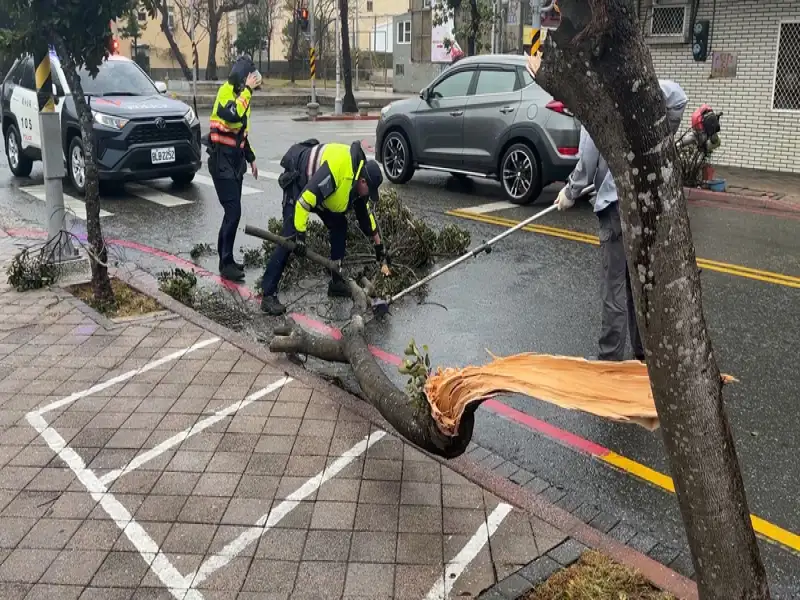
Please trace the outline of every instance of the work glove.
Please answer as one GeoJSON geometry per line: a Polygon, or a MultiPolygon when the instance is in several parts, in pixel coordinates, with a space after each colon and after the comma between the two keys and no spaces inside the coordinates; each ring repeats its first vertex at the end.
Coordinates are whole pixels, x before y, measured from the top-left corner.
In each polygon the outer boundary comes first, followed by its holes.
{"type": "Polygon", "coordinates": [[[306,243],[306,237],[305,233],[300,233],[298,232],[295,239],[295,245],[294,254],[297,256],[302,258],[306,256],[307,252],[306,243]]]}
{"type": "Polygon", "coordinates": [[[554,203],[557,205],[559,211],[566,210],[570,208],[574,205],[574,199],[569,199],[566,192],[567,186],[564,186],[559,193],[554,203]]]}
{"type": "Polygon", "coordinates": [[[382,262],[385,257],[385,251],[384,246],[381,242],[380,244],[374,244],[374,249],[377,261],[382,262]]]}

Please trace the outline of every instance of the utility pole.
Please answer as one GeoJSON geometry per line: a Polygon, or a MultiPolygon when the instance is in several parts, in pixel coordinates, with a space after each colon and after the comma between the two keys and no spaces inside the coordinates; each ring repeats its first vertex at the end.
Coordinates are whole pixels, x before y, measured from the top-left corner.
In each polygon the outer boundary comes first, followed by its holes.
{"type": "Polygon", "coordinates": [[[532,27],[530,55],[533,56],[538,52],[541,45],[541,0],[530,0],[530,4],[532,16],[531,23],[532,27]]]}
{"type": "Polygon", "coordinates": [[[61,135],[60,116],[55,110],[49,48],[45,45],[37,58],[35,76],[39,114],[40,138],[44,174],[48,227],[48,255],[54,263],[77,258],[78,254],[72,244],[69,236],[61,233],[66,230],[62,179],[66,175],[61,144],[61,135]]]}
{"type": "Polygon", "coordinates": [[[355,56],[355,89],[359,90],[359,45],[358,41],[359,31],[359,0],[356,0],[354,8],[355,12],[354,25],[354,30],[353,34],[354,38],[354,44],[353,44],[355,56]]]}
{"type": "Polygon", "coordinates": [[[310,44],[310,66],[311,88],[311,103],[317,103],[316,86],[316,69],[315,26],[315,17],[314,0],[309,0],[309,14],[310,22],[309,26],[310,44]]]}
{"type": "Polygon", "coordinates": [[[491,45],[491,53],[496,54],[497,25],[497,18],[498,16],[497,11],[498,1],[494,0],[492,6],[493,10],[492,17],[491,45]]]}
{"type": "Polygon", "coordinates": [[[335,100],[335,115],[342,115],[342,101],[340,85],[341,70],[340,55],[340,47],[341,41],[339,32],[341,16],[337,6],[335,25],[335,49],[336,53],[335,62],[336,91],[335,100]]]}
{"type": "Polygon", "coordinates": [[[190,0],[190,38],[192,54],[192,84],[193,106],[196,115],[197,113],[197,97],[196,93],[197,73],[197,52],[195,40],[195,29],[199,22],[199,18],[197,18],[197,13],[196,0],[190,0]]]}

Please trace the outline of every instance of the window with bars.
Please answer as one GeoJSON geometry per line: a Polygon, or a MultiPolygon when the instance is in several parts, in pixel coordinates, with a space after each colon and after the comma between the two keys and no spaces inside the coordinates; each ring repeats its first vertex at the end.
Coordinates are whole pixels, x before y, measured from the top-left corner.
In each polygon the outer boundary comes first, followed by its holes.
{"type": "Polygon", "coordinates": [[[431,62],[431,43],[432,26],[431,15],[432,11],[424,9],[412,12],[411,29],[411,60],[414,62],[431,62]]]}
{"type": "Polygon", "coordinates": [[[686,20],[688,16],[688,7],[684,5],[679,6],[653,6],[652,11],[652,16],[650,22],[650,35],[655,37],[672,36],[680,36],[684,34],[685,30],[686,20]]]}
{"type": "Polygon", "coordinates": [[[366,5],[366,11],[369,12],[373,12],[374,8],[374,4],[373,0],[367,0],[366,5]]]}
{"type": "Polygon", "coordinates": [[[781,22],[779,28],[778,48],[775,67],[773,101],[773,109],[777,110],[800,111],[800,21],[781,22]]]}
{"type": "Polygon", "coordinates": [[[410,44],[412,40],[412,30],[411,21],[402,21],[397,24],[397,38],[396,40],[397,44],[410,44]]]}

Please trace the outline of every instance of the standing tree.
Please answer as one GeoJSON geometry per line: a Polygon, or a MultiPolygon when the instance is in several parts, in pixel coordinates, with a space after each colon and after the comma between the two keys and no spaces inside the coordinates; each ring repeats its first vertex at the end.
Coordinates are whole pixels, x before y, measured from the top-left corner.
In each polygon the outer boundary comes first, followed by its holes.
{"type": "Polygon", "coordinates": [[[85,159],[87,231],[92,277],[92,288],[96,302],[112,307],[115,301],[107,269],[107,252],[100,225],[99,185],[97,167],[95,161],[95,144],[92,112],[83,91],[78,69],[83,67],[94,77],[108,52],[109,23],[130,12],[136,2],[129,0],[104,0],[88,13],[83,3],[54,0],[41,0],[34,2],[19,0],[0,0],[0,7],[9,13],[13,29],[4,31],[1,37],[6,48],[14,55],[29,53],[40,55],[52,44],[55,48],[71,89],[79,120],[85,159]]]}
{"type": "Polygon", "coordinates": [[[339,0],[341,28],[342,60],[342,64],[344,79],[345,93],[342,102],[342,111],[345,113],[355,113],[358,109],[353,92],[352,71],[352,64],[349,35],[348,0],[339,0]]]}
{"type": "Polygon", "coordinates": [[[237,52],[242,53],[246,53],[251,56],[255,56],[257,51],[260,49],[264,35],[265,27],[258,12],[254,11],[249,11],[246,15],[245,19],[238,23],[237,32],[237,36],[235,44],[237,52]]]}
{"type": "Polygon", "coordinates": [[[117,31],[122,39],[128,39],[132,40],[132,58],[138,62],[138,41],[141,37],[143,32],[146,28],[146,24],[141,24],[139,20],[139,6],[134,6],[124,17],[124,25],[117,31]]]}
{"type": "MultiPolygon", "coordinates": [[[[490,0],[470,0],[467,6],[460,0],[441,0],[434,5],[432,20],[433,26],[440,26],[446,23],[455,23],[454,32],[455,38],[466,42],[466,55],[473,56],[491,48],[491,40],[492,24],[499,16],[495,14],[494,3],[490,0]]],[[[445,44],[448,48],[452,42],[446,39],[445,44]]]]}
{"type": "Polygon", "coordinates": [[[243,9],[243,8],[256,4],[259,0],[206,0],[207,4],[207,28],[209,36],[208,51],[208,56],[206,70],[206,80],[217,80],[217,62],[216,57],[220,34],[219,30],[222,19],[226,14],[243,9]]]}
{"type": "MultiPolygon", "coordinates": [[[[206,27],[207,19],[206,7],[201,0],[172,0],[178,8],[180,27],[183,32],[192,42],[192,64],[198,80],[200,78],[199,71],[199,61],[198,46],[206,37],[209,29],[206,27]]],[[[189,79],[192,80],[191,73],[189,79]]]]}
{"type": "Polygon", "coordinates": [[[623,233],[638,321],[646,351],[649,376],[697,576],[698,591],[704,600],[761,600],[769,598],[768,584],[752,525],[731,429],[724,409],[723,386],[702,309],[700,279],[681,179],[678,155],[667,125],[665,103],[647,46],[637,25],[636,3],[632,0],[559,0],[562,24],[548,36],[536,81],[551,94],[567,104],[586,128],[612,171],[618,189],[623,233]]]}

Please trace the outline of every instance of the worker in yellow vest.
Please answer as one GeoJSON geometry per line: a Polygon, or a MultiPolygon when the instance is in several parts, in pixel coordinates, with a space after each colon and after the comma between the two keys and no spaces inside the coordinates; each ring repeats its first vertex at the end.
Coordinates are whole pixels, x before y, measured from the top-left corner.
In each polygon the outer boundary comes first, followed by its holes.
{"type": "MultiPolygon", "coordinates": [[[[372,239],[376,257],[385,276],[390,274],[385,251],[371,205],[377,203],[383,176],[379,164],[374,160],[367,160],[359,141],[351,144],[334,143],[322,144],[317,139],[310,139],[292,146],[280,161],[284,170],[278,181],[284,192],[282,236],[294,240],[296,244],[295,255],[304,256],[307,224],[311,213],[316,214],[328,228],[331,246],[330,259],[340,264],[345,255],[348,224],[346,213],[351,207],[355,212],[361,231],[372,239]]],[[[279,283],[290,254],[283,246],[276,246],[263,275],[261,311],[277,317],[285,312],[285,308],[279,301],[277,295],[279,283]]],[[[348,296],[350,291],[341,276],[333,275],[328,288],[329,296],[348,296]]]]}
{"type": "Polygon", "coordinates": [[[224,215],[218,237],[219,270],[222,278],[241,282],[244,278],[243,266],[234,260],[233,251],[236,233],[241,216],[241,201],[243,178],[249,162],[253,177],[258,178],[258,170],[255,162],[256,158],[248,139],[251,97],[253,90],[261,84],[261,78],[251,58],[245,55],[234,63],[227,81],[219,88],[210,118],[210,130],[207,141],[209,158],[208,166],[224,215]]]}

